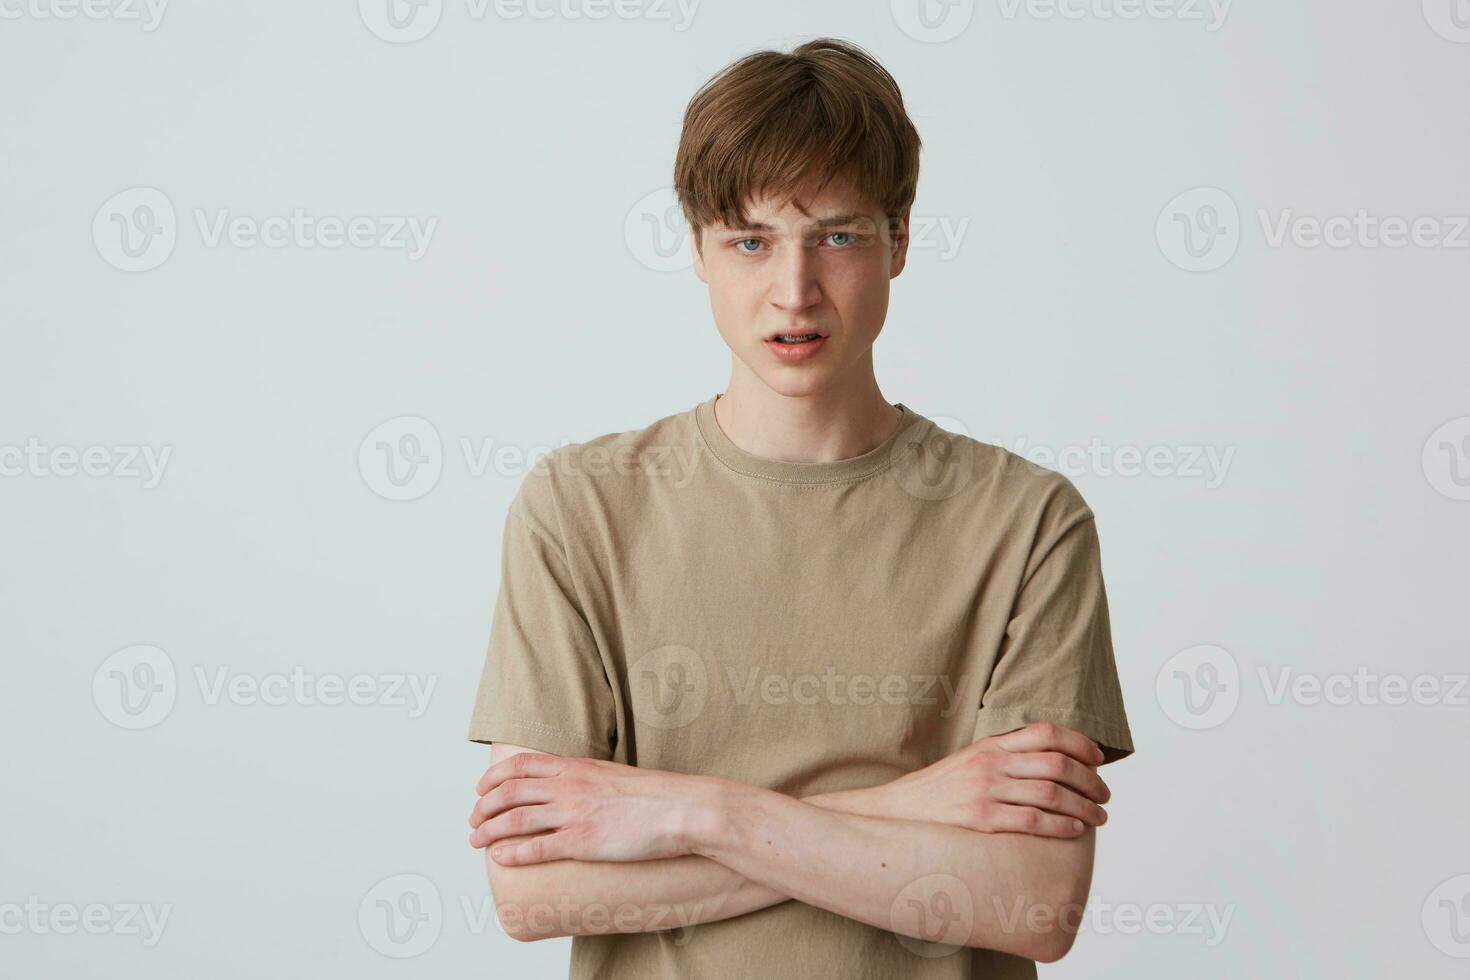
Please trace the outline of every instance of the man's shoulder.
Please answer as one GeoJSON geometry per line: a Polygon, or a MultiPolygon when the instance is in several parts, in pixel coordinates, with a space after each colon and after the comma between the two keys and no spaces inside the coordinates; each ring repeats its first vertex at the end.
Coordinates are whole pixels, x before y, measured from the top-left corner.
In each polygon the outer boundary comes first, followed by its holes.
{"type": "Polygon", "coordinates": [[[1067,475],[1039,464],[1001,445],[947,430],[933,423],[948,438],[957,442],[949,457],[949,465],[971,469],[967,480],[989,505],[1028,514],[1066,514],[1090,517],[1092,512],[1081,491],[1067,475]]]}
{"type": "Polygon", "coordinates": [[[593,498],[635,490],[638,482],[678,469],[673,465],[696,450],[691,408],[660,417],[641,427],[604,433],[557,447],[540,456],[525,474],[512,505],[512,513],[544,523],[557,517],[560,511],[593,498]]]}

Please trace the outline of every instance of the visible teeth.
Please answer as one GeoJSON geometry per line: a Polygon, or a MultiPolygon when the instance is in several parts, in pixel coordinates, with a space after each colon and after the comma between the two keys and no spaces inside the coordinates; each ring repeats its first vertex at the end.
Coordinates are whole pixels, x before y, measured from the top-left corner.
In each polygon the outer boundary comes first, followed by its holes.
{"type": "Polygon", "coordinates": [[[777,339],[782,342],[787,343],[797,343],[817,338],[820,334],[813,333],[802,335],[778,335],[777,339]]]}

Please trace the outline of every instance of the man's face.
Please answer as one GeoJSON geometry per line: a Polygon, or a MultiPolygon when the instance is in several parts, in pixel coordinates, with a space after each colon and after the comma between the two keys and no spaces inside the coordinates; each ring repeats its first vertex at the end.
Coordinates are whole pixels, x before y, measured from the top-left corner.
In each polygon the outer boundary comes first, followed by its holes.
{"type": "Polygon", "coordinates": [[[897,236],[888,235],[882,210],[854,193],[846,182],[834,179],[814,198],[808,190],[787,203],[762,197],[747,208],[748,227],[705,226],[701,249],[694,246],[695,273],[709,286],[712,310],[719,332],[738,360],[772,390],[791,397],[810,395],[871,369],[871,348],[886,319],[890,279],[900,274],[906,258],[909,210],[905,210],[897,236]]]}

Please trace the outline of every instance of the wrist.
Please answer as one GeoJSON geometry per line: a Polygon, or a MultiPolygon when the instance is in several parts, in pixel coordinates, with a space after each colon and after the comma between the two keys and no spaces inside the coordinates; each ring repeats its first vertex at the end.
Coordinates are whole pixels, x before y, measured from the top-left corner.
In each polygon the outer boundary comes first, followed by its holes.
{"type": "Polygon", "coordinates": [[[730,834],[730,816],[734,812],[732,784],[725,780],[713,777],[700,777],[692,786],[692,790],[682,805],[679,830],[682,849],[687,853],[706,857],[730,834]]]}
{"type": "Polygon", "coordinates": [[[848,790],[837,791],[804,798],[803,801],[829,810],[862,816],[877,817],[890,817],[899,815],[894,811],[890,784],[882,784],[877,786],[848,790]]]}
{"type": "Polygon", "coordinates": [[[691,853],[722,863],[733,853],[747,849],[757,827],[771,816],[770,807],[782,801],[794,804],[798,802],[772,790],[720,779],[710,779],[694,800],[686,826],[688,832],[687,843],[691,853]]]}

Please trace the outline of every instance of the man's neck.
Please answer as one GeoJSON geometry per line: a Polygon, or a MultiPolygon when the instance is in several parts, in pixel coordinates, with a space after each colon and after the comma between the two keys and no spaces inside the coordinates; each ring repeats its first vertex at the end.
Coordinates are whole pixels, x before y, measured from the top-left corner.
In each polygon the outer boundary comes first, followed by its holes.
{"type": "Polygon", "coordinates": [[[715,418],[722,431],[737,447],[756,456],[788,462],[830,462],[864,454],[881,444],[897,429],[901,412],[883,398],[874,378],[869,377],[856,384],[799,397],[783,396],[755,378],[742,379],[737,373],[715,403],[715,418]]]}

